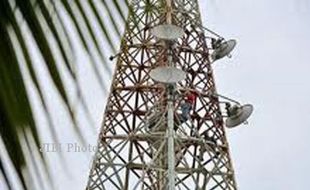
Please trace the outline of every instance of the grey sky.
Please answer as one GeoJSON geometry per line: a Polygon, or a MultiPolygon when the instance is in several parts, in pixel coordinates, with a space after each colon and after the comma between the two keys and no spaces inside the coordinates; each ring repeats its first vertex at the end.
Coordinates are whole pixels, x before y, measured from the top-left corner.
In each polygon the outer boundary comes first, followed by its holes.
{"type": "Polygon", "coordinates": [[[310,92],[309,77],[310,68],[309,63],[310,56],[309,52],[310,48],[310,6],[309,1],[278,0],[244,1],[230,1],[216,0],[202,3],[201,8],[207,7],[207,11],[203,11],[204,23],[227,37],[236,38],[239,43],[232,59],[219,62],[215,67],[215,73],[218,91],[244,102],[252,102],[255,106],[255,112],[248,125],[228,132],[234,164],[240,189],[265,190],[278,190],[289,189],[304,190],[308,189],[310,150],[309,146],[310,128],[310,120],[308,114],[310,92]]]}
{"type": "MultiPolygon", "coordinates": [[[[227,131],[239,188],[245,190],[308,190],[310,165],[310,119],[309,115],[310,97],[310,67],[309,63],[310,57],[310,0],[236,0],[232,1],[222,0],[202,0],[200,4],[204,25],[216,31],[225,37],[237,39],[238,43],[231,59],[224,59],[214,64],[216,84],[218,92],[245,103],[252,103],[255,107],[255,112],[249,121],[249,125],[227,131]]],[[[47,153],[49,162],[54,165],[52,172],[55,179],[56,189],[84,189],[86,184],[93,153],[63,152],[67,161],[66,168],[59,164],[60,159],[53,153],[47,153]]],[[[77,54],[83,92],[85,96],[97,128],[99,128],[102,118],[106,94],[102,92],[91,71],[84,63],[88,61],[87,56],[82,51],[77,54]]],[[[61,144],[77,142],[75,137],[68,121],[63,119],[65,113],[63,109],[52,105],[60,105],[56,95],[52,90],[46,89],[51,92],[47,94],[48,98],[54,100],[50,104],[60,138],[61,144]]],[[[81,112],[79,119],[83,127],[83,131],[89,143],[95,145],[97,140],[98,130],[90,127],[85,118],[85,114],[81,112]]],[[[50,135],[45,131],[46,120],[38,117],[41,126],[42,134],[47,143],[51,141],[50,135]]],[[[36,106],[36,112],[43,111],[36,106]]],[[[46,83],[50,82],[43,77],[46,83]]],[[[109,87],[109,81],[105,82],[109,87]]]]}

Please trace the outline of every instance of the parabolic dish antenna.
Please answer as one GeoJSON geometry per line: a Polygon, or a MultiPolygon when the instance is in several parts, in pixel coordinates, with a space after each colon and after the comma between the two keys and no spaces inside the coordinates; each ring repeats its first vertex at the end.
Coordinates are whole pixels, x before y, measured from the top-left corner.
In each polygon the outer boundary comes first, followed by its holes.
{"type": "Polygon", "coordinates": [[[179,82],[185,79],[186,77],[186,73],[182,70],[178,69],[174,67],[165,66],[161,66],[154,69],[150,72],[150,77],[154,80],[158,82],[169,84],[171,84],[179,82]]]}
{"type": "Polygon", "coordinates": [[[251,104],[247,104],[236,108],[236,110],[231,116],[226,119],[226,127],[229,128],[233,128],[243,123],[249,118],[253,111],[253,106],[251,104]]]}
{"type": "Polygon", "coordinates": [[[183,30],[183,29],[175,25],[169,24],[162,24],[164,25],[159,25],[155,27],[151,30],[151,33],[158,38],[166,40],[175,40],[183,36],[184,31],[183,30]]]}
{"type": "Polygon", "coordinates": [[[226,56],[229,56],[232,51],[235,47],[237,43],[236,40],[227,40],[229,41],[225,41],[220,44],[219,47],[216,48],[212,54],[212,58],[213,60],[217,60],[222,58],[226,56]]]}

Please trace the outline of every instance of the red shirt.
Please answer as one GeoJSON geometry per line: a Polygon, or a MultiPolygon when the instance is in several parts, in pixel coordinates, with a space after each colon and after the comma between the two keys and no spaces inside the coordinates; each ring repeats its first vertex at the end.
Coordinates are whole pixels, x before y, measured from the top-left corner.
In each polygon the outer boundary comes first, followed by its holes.
{"type": "Polygon", "coordinates": [[[194,104],[196,100],[197,95],[193,93],[190,93],[190,94],[186,96],[186,101],[192,104],[194,104]]]}

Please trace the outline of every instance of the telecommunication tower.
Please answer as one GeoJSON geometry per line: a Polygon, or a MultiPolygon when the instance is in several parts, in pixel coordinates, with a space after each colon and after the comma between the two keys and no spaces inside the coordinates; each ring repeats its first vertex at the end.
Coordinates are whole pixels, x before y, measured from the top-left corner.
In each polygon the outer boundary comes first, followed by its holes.
{"type": "Polygon", "coordinates": [[[242,106],[237,102],[219,94],[216,91],[211,64],[215,61],[228,55],[237,43],[233,40],[226,40],[217,34],[202,26],[197,0],[132,0],[129,9],[129,14],[121,44],[120,52],[110,59],[117,58],[117,63],[98,141],[98,148],[94,158],[86,190],[194,190],[211,190],[215,189],[230,190],[237,189],[228,143],[225,134],[224,125],[231,128],[245,122],[252,112],[253,108],[250,104],[242,106]],[[225,99],[226,103],[222,104],[221,99],[225,99]],[[189,101],[188,96],[194,97],[189,101]],[[227,116],[225,124],[223,118],[227,116]]]}

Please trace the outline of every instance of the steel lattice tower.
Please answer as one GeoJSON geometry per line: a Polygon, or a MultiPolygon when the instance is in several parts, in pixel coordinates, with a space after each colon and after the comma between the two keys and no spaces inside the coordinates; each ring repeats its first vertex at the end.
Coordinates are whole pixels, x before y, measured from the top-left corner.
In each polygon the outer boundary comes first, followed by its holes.
{"type": "Polygon", "coordinates": [[[121,49],[117,59],[117,64],[105,112],[104,119],[98,142],[98,149],[94,159],[86,190],[131,190],[136,189],[143,190],[186,189],[191,190],[195,189],[208,190],[218,189],[233,190],[237,189],[224,128],[223,115],[220,110],[220,105],[218,97],[208,96],[205,92],[215,91],[215,87],[209,52],[209,43],[201,26],[201,20],[197,0],[132,0],[124,36],[121,42],[121,49]],[[165,85],[153,81],[150,77],[150,71],[154,68],[161,65],[168,65],[168,53],[171,57],[175,67],[181,69],[187,73],[185,80],[176,84],[179,94],[169,98],[169,90],[165,85]],[[151,32],[152,27],[167,23],[167,18],[173,24],[183,28],[184,34],[173,46],[172,50],[168,50],[164,42],[153,36],[151,32]],[[191,119],[182,124],[179,120],[179,112],[183,94],[189,90],[195,90],[200,93],[191,113],[191,119]],[[169,135],[172,139],[173,147],[168,147],[169,135]],[[175,128],[169,132],[169,123],[175,128]],[[169,186],[170,182],[175,183],[174,187],[169,186]],[[172,150],[175,154],[166,154],[172,150]]]}

